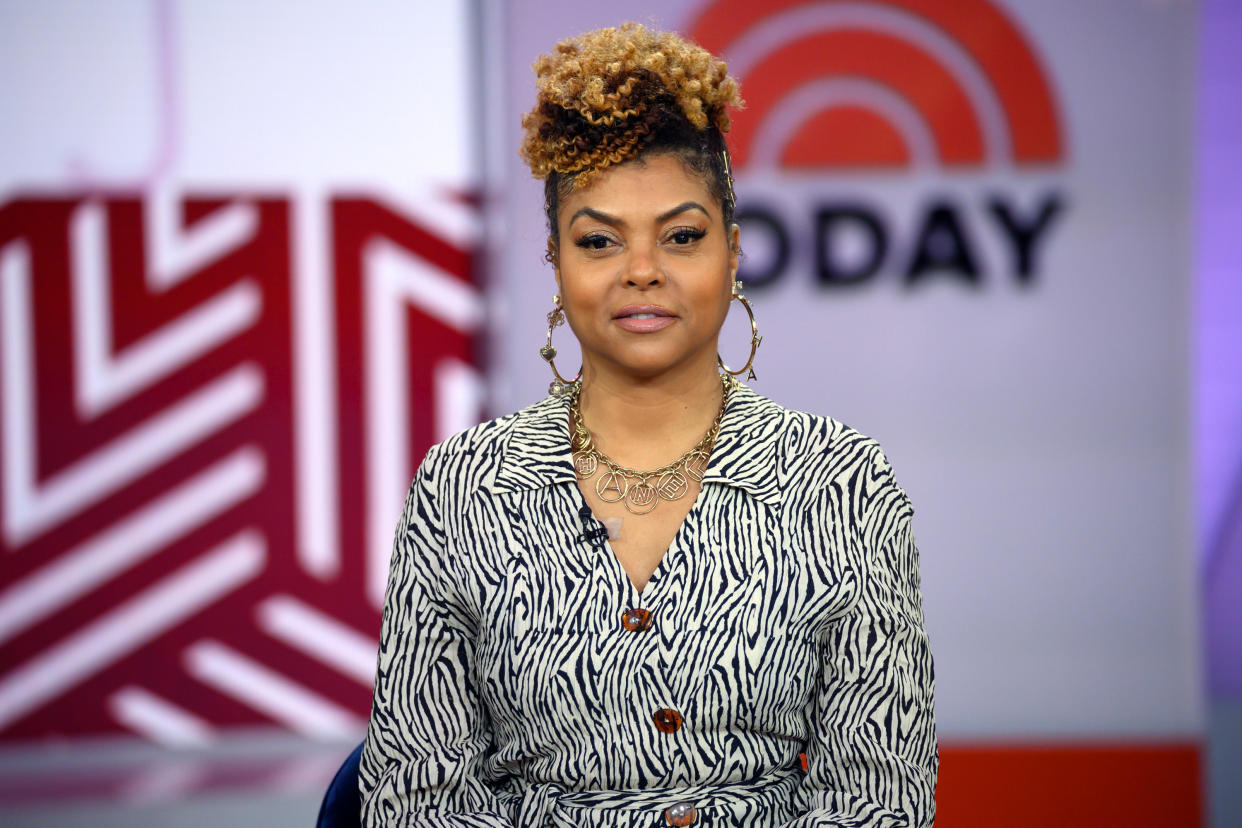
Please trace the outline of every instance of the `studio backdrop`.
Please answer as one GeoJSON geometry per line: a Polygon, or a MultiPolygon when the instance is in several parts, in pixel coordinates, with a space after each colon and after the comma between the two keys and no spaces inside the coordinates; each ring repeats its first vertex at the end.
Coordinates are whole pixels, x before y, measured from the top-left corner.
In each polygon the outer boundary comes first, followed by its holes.
{"type": "MultiPolygon", "coordinates": [[[[545,263],[541,186],[517,158],[521,116],[535,100],[531,62],[561,38],[628,19],[679,30],[726,59],[746,101],[729,136],[737,178],[746,288],[763,334],[751,387],[786,406],[832,416],[881,441],[914,505],[927,627],[935,656],[943,824],[1197,825],[1201,715],[1188,430],[1189,237],[1194,5],[1133,0],[822,0],[607,2],[259,3],[155,0],[104,4],[16,3],[4,10],[0,143],[0,519],[0,739],[12,746],[121,734],[187,748],[250,729],[283,728],[315,739],[361,739],[369,707],[379,615],[392,540],[409,480],[428,445],[458,430],[540,400],[551,378],[538,354],[555,285],[545,263]]],[[[725,362],[744,362],[749,328],[736,307],[721,338],[725,362]]],[[[560,367],[573,371],[577,349],[559,329],[560,367]]]]}

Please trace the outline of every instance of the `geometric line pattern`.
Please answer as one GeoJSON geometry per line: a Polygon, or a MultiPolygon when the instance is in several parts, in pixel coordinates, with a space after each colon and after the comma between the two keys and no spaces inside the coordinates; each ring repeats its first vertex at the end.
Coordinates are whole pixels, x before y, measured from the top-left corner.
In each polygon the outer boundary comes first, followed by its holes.
{"type": "MultiPolygon", "coordinates": [[[[207,744],[226,728],[272,726],[332,740],[360,734],[369,708],[382,590],[393,534],[413,471],[430,444],[479,420],[476,336],[483,320],[482,301],[471,281],[471,256],[396,208],[365,195],[306,201],[251,193],[181,195],[163,185],[144,197],[122,194],[16,197],[0,205],[0,517],[5,567],[0,575],[0,741],[122,732],[181,747],[207,744]],[[310,499],[300,477],[333,466],[337,474],[318,478],[310,499]]],[[[193,778],[150,779],[153,790],[195,784],[193,778]]]]}

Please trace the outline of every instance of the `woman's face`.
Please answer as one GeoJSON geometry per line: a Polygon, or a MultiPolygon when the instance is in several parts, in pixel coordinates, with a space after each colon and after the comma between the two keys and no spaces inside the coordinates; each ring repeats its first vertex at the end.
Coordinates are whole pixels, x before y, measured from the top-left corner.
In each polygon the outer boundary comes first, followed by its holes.
{"type": "Polygon", "coordinates": [[[580,343],[586,375],[602,370],[652,378],[667,371],[715,364],[718,335],[728,310],[732,281],[738,265],[736,224],[726,230],[720,208],[704,180],[673,155],[661,154],[607,168],[559,202],[556,279],[568,322],[580,343]]]}

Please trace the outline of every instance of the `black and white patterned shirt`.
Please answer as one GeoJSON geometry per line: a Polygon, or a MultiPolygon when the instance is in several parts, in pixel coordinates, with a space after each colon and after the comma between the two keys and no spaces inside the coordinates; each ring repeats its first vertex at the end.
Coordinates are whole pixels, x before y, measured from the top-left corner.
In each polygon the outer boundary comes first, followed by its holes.
{"type": "Polygon", "coordinates": [[[609,828],[679,824],[757,828],[918,828],[932,824],[938,763],[933,712],[934,668],[924,624],[911,506],[878,442],[833,419],[784,408],[744,386],[731,393],[697,499],[641,595],[599,533],[571,467],[567,398],[550,396],[522,411],[475,426],[432,447],[416,474],[397,533],[385,606],[373,707],[362,759],[360,781],[365,825],[609,828]],[[621,620],[634,607],[650,611],[647,627],[621,620]]]}

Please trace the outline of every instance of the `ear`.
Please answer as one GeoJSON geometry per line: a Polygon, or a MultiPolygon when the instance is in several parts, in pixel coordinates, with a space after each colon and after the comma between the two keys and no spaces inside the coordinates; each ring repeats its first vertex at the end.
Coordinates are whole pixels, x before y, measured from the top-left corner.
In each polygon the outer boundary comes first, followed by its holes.
{"type": "Polygon", "coordinates": [[[558,249],[553,238],[549,236],[546,241],[546,249],[543,259],[553,267],[553,275],[559,293],[561,288],[561,274],[560,276],[558,249]]]}
{"type": "Polygon", "coordinates": [[[729,243],[729,266],[732,280],[737,278],[741,255],[740,240],[740,225],[736,222],[730,222],[728,233],[729,243]]]}

